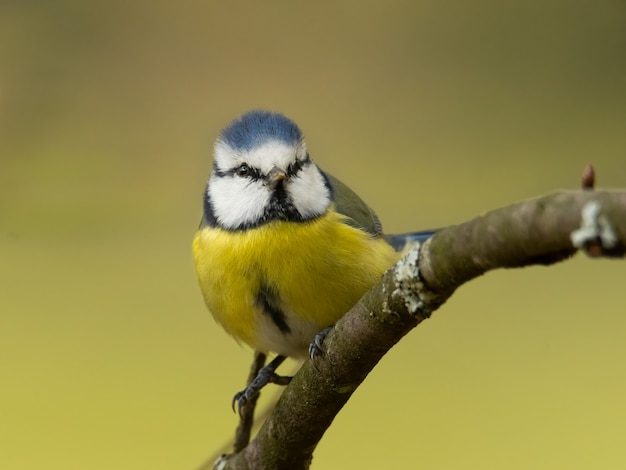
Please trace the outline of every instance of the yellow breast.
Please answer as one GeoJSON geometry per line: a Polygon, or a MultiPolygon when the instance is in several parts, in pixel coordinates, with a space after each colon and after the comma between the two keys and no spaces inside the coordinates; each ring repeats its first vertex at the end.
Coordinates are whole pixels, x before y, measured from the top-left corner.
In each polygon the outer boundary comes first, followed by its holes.
{"type": "Polygon", "coordinates": [[[377,282],[382,274],[400,257],[384,240],[347,225],[342,215],[330,210],[325,215],[308,222],[295,222],[275,221],[253,229],[236,232],[210,227],[201,228],[196,235],[193,244],[193,252],[200,286],[208,309],[227,332],[257,350],[293,356],[304,356],[314,335],[325,327],[333,324],[357,302],[359,298],[377,282]],[[271,302],[275,315],[270,315],[259,293],[271,291],[271,302]],[[286,325],[276,324],[276,315],[283,316],[286,325]]]}

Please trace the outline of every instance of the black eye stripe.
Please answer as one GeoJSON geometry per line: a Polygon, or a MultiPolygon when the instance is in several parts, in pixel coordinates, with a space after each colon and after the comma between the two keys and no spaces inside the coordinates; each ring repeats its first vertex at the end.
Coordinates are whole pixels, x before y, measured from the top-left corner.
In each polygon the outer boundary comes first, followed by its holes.
{"type": "MultiPolygon", "coordinates": [[[[216,163],[214,161],[213,168],[214,174],[220,177],[231,176],[235,176],[247,178],[254,180],[260,179],[264,176],[259,169],[251,166],[244,162],[234,167],[227,170],[222,170],[218,168],[216,163]],[[246,171],[242,171],[242,167],[246,166],[246,171]]],[[[311,160],[308,153],[303,160],[297,160],[289,165],[287,169],[287,174],[290,176],[296,176],[300,171],[311,163],[311,160]]]]}
{"type": "Polygon", "coordinates": [[[236,176],[240,178],[248,178],[254,180],[261,179],[261,174],[259,170],[245,163],[243,163],[224,171],[219,169],[214,165],[214,172],[217,176],[221,177],[230,176],[236,176]]]}
{"type": "Polygon", "coordinates": [[[309,155],[307,154],[305,158],[301,160],[297,160],[289,165],[287,169],[287,172],[289,176],[294,176],[305,167],[309,165],[311,162],[309,155]]]}
{"type": "Polygon", "coordinates": [[[294,176],[301,170],[302,166],[301,162],[297,161],[290,164],[287,169],[287,174],[290,176],[294,176]]]}
{"type": "Polygon", "coordinates": [[[221,177],[227,176],[228,172],[223,171],[218,167],[216,162],[214,160],[213,165],[213,173],[218,176],[221,177]]]}

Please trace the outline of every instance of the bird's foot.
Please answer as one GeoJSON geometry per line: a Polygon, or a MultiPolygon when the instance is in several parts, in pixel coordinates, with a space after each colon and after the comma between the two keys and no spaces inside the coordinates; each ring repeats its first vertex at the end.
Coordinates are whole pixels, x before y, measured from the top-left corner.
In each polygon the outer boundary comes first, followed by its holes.
{"type": "Polygon", "coordinates": [[[281,376],[276,374],[275,370],[287,357],[279,355],[268,364],[260,369],[254,380],[243,390],[235,394],[232,400],[232,407],[234,412],[236,406],[241,416],[243,408],[253,401],[267,384],[272,383],[280,385],[287,385],[291,380],[292,376],[281,376]]]}
{"type": "Polygon", "coordinates": [[[310,344],[308,349],[310,359],[314,366],[317,370],[317,366],[316,364],[317,360],[325,354],[323,343],[328,333],[334,328],[334,324],[330,326],[325,328],[316,335],[313,340],[310,344]]]}

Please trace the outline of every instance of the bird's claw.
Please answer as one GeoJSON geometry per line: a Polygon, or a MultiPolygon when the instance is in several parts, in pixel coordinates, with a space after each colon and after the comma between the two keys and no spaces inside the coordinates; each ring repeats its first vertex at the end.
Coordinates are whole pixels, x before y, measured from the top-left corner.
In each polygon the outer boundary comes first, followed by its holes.
{"type": "Polygon", "coordinates": [[[234,412],[236,408],[241,416],[245,407],[256,400],[260,392],[267,384],[272,383],[280,385],[287,385],[291,381],[292,377],[288,376],[282,376],[275,373],[275,369],[286,359],[282,356],[277,356],[274,361],[260,369],[254,380],[243,390],[236,393],[233,398],[231,405],[234,412]]]}
{"type": "Polygon", "coordinates": [[[251,400],[259,394],[259,390],[254,390],[248,386],[243,390],[236,393],[233,397],[231,405],[233,412],[238,411],[240,416],[243,414],[243,410],[248,404],[251,400]]]}
{"type": "Polygon", "coordinates": [[[328,333],[332,330],[334,326],[330,326],[325,328],[316,335],[313,340],[310,344],[308,349],[309,357],[315,368],[317,369],[317,360],[325,354],[323,343],[328,333]]]}

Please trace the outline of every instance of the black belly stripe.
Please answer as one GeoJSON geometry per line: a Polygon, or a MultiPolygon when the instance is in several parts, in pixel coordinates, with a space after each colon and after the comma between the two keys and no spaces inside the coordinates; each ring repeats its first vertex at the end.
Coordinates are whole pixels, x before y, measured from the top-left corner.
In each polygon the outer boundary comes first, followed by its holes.
{"type": "Polygon", "coordinates": [[[291,329],[287,323],[285,313],[279,308],[279,299],[278,294],[275,289],[267,285],[262,284],[257,295],[257,303],[265,315],[268,314],[273,322],[282,333],[290,333],[291,329]]]}

